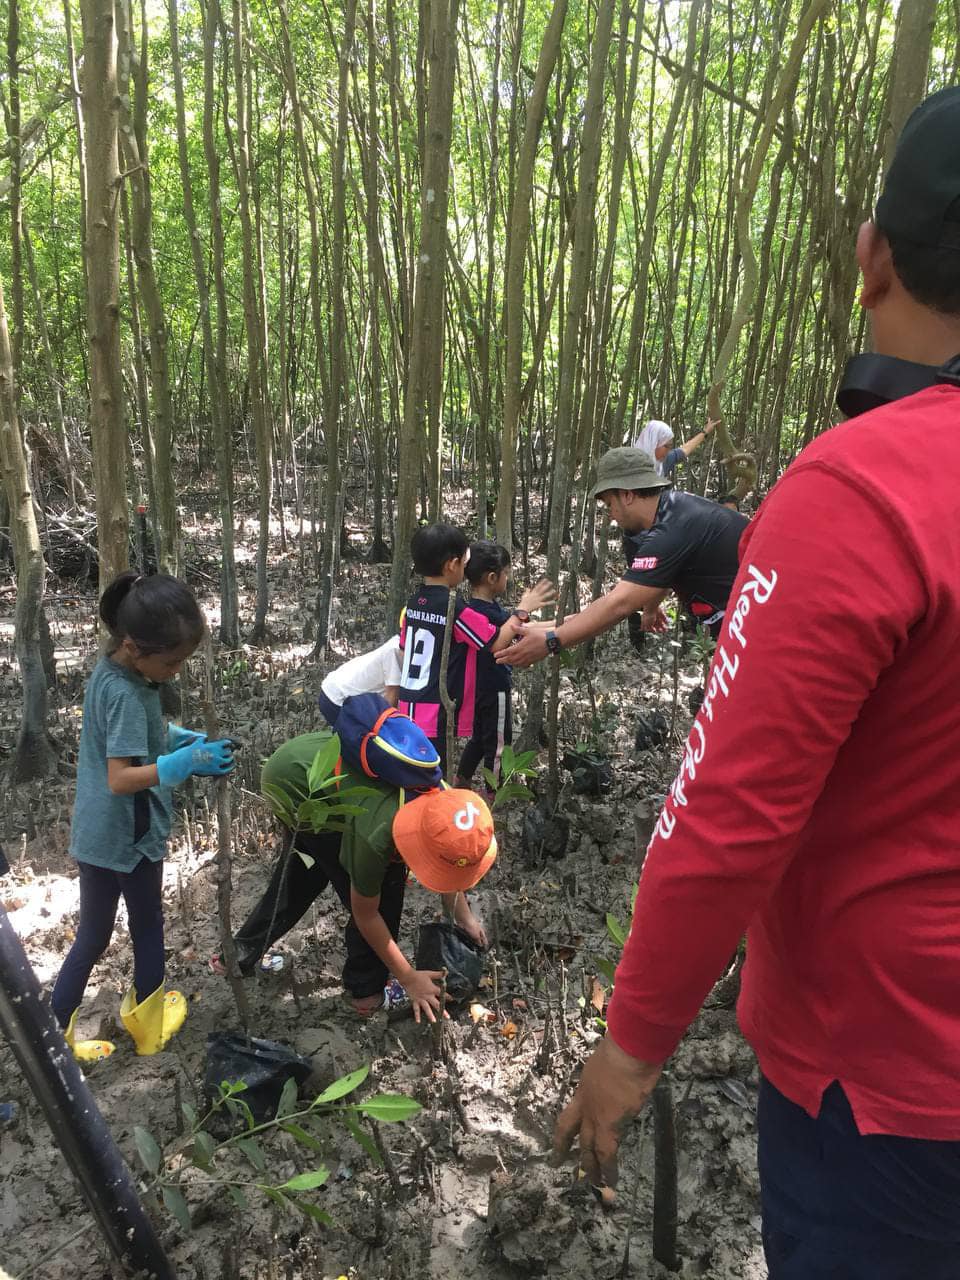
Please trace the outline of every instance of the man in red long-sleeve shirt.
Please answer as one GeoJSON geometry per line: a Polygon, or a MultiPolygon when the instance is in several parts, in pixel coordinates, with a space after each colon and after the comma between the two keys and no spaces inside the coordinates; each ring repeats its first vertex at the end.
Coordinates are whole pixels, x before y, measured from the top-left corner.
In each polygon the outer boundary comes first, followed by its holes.
{"type": "Polygon", "coordinates": [[[960,1267],[960,377],[937,381],[936,368],[960,353],[960,86],[928,98],[905,127],[873,220],[861,228],[856,246],[876,352],[903,374],[930,365],[927,389],[890,401],[819,437],[790,467],[747,530],[704,700],[653,836],[610,1006],[607,1038],[586,1065],[577,1093],[558,1122],[556,1141],[561,1154],[578,1135],[584,1171],[598,1184],[615,1182],[618,1130],[639,1109],[745,929],[748,941],[739,1018],[762,1069],[758,1130],[765,1247],[771,1280],[958,1280],[960,1267]],[[904,462],[903,440],[923,437],[926,447],[904,462]]]}

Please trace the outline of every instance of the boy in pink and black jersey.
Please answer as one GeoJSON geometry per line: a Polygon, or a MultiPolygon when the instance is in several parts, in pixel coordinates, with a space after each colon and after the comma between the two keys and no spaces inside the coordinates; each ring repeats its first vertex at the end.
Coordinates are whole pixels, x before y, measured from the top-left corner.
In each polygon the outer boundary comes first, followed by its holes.
{"type": "MultiPolygon", "coordinates": [[[[441,522],[418,529],[410,544],[415,569],[423,578],[411,596],[401,618],[400,644],[404,656],[397,708],[420,725],[439,751],[441,767],[446,773],[446,715],[440,695],[440,668],[450,588],[457,588],[463,580],[469,553],[468,539],[458,528],[441,522]]],[[[513,616],[499,627],[484,614],[457,598],[447,673],[447,689],[458,709],[456,729],[458,736],[471,736],[476,676],[476,658],[479,651],[498,652],[510,644],[519,631],[520,620],[513,616]]]]}

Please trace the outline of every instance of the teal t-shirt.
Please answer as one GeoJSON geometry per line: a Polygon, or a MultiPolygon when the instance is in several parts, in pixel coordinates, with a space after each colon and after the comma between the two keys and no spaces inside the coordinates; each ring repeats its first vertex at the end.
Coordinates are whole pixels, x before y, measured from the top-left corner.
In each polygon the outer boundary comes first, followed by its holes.
{"type": "Polygon", "coordinates": [[[116,871],[132,871],[143,857],[156,862],[164,857],[172,820],[172,793],[169,788],[153,787],[128,796],[112,794],[107,781],[107,758],[128,758],[138,765],[154,763],[166,749],[166,732],[160,705],[159,687],[107,657],[100,658],[86,686],[78,760],[76,797],[71,828],[70,853],[76,860],[116,871]]]}
{"type": "MultiPolygon", "coordinates": [[[[357,892],[370,898],[379,895],[388,866],[399,859],[392,837],[392,823],[400,802],[400,791],[352,770],[344,764],[341,773],[343,789],[353,786],[369,787],[375,793],[357,800],[364,812],[347,819],[341,840],[339,861],[357,892]]],[[[333,736],[330,731],[320,731],[288,740],[264,763],[261,782],[280,788],[295,806],[307,797],[307,775],[317,753],[333,736]]]]}

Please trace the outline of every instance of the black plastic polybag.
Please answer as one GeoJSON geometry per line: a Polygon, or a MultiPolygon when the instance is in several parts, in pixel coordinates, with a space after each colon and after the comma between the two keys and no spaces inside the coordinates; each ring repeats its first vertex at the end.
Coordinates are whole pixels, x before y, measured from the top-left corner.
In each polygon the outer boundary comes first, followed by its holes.
{"type": "Polygon", "coordinates": [[[238,1032],[213,1032],[208,1034],[204,1089],[207,1100],[211,1105],[219,1098],[221,1082],[236,1083],[243,1080],[247,1087],[239,1096],[249,1107],[258,1123],[275,1117],[283,1088],[288,1079],[294,1078],[299,1086],[307,1080],[313,1069],[310,1061],[280,1042],[246,1036],[238,1032]]]}
{"type": "Polygon", "coordinates": [[[643,652],[646,641],[646,633],[643,629],[643,615],[641,610],[628,616],[627,620],[629,641],[636,652],[643,652]]]}
{"type": "Polygon", "coordinates": [[[458,926],[446,920],[421,924],[415,960],[417,969],[436,970],[447,969],[446,990],[455,1001],[467,1000],[478,988],[482,972],[482,953],[477,944],[458,926]]]}
{"type": "Polygon", "coordinates": [[[662,713],[658,711],[643,713],[638,717],[635,744],[636,750],[644,750],[664,745],[667,739],[668,727],[666,719],[662,713]]]}
{"type": "Polygon", "coordinates": [[[575,793],[596,797],[599,797],[611,789],[613,782],[613,772],[609,761],[605,756],[587,751],[567,751],[563,758],[563,766],[570,772],[575,793]]]}
{"type": "Polygon", "coordinates": [[[703,703],[705,696],[705,688],[701,685],[693,687],[689,692],[687,702],[688,708],[691,715],[695,716],[698,712],[703,703]]]}
{"type": "Polygon", "coordinates": [[[545,800],[540,800],[534,805],[530,805],[524,812],[521,837],[522,848],[526,854],[538,860],[546,856],[556,859],[564,858],[568,845],[570,832],[570,824],[568,819],[558,812],[551,812],[545,800]]]}

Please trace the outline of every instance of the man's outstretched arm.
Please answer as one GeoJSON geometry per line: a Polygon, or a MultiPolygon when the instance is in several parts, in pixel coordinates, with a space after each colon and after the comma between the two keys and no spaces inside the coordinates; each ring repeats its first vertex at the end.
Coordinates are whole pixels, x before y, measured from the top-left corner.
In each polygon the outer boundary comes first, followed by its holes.
{"type": "MultiPolygon", "coordinates": [[[[610,592],[594,601],[581,612],[570,615],[554,629],[564,648],[571,648],[609,630],[632,613],[643,610],[655,611],[669,589],[647,587],[621,580],[610,592]]],[[[524,627],[520,641],[498,653],[497,661],[520,667],[529,667],[547,655],[545,633],[549,626],[540,625],[524,627]]]]}

